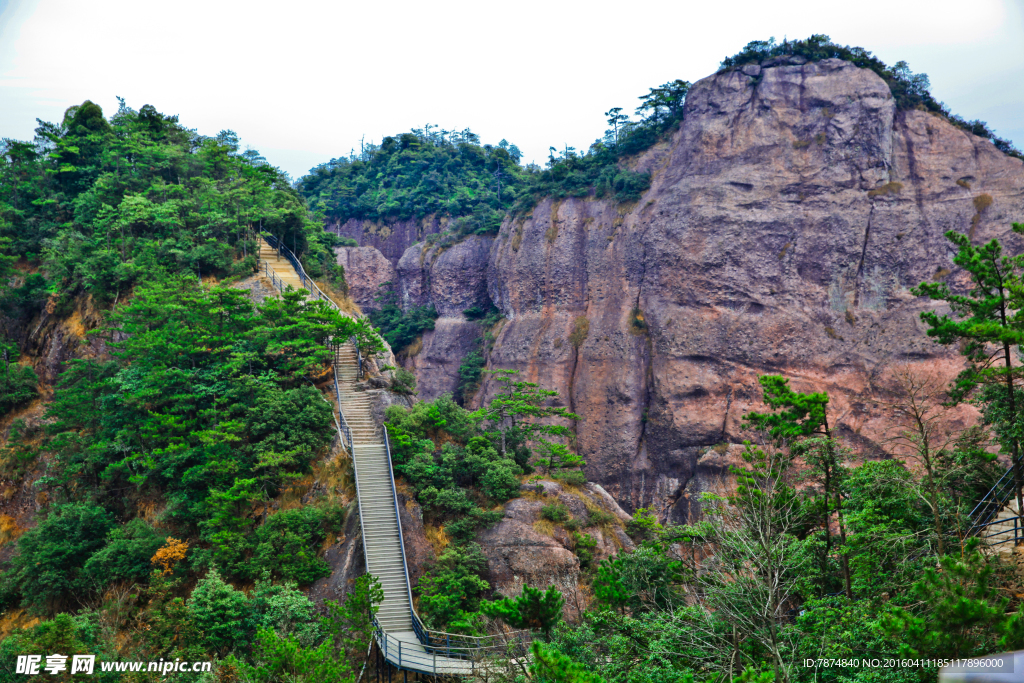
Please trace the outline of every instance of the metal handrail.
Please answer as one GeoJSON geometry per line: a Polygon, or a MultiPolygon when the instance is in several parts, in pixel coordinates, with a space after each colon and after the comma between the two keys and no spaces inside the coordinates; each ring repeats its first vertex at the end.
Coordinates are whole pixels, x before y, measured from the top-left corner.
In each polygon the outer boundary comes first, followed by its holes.
{"type": "Polygon", "coordinates": [[[313,295],[314,299],[320,299],[328,301],[335,309],[341,310],[312,280],[305,272],[297,256],[290,250],[276,237],[268,233],[264,233],[264,237],[272,247],[276,248],[277,252],[289,261],[299,276],[302,283],[313,295]]]}
{"type": "MultiPolygon", "coordinates": [[[[373,616],[374,637],[386,659],[399,668],[427,673],[463,675],[474,672],[482,655],[489,653],[512,655],[510,648],[517,650],[519,656],[525,656],[528,649],[525,640],[532,635],[529,631],[515,631],[507,636],[471,636],[434,631],[427,628],[414,609],[402,528],[394,478],[389,436],[385,425],[382,430],[388,462],[388,469],[399,536],[407,594],[414,632],[424,652],[417,652],[407,647],[403,656],[402,641],[387,633],[373,616]],[[470,668],[468,673],[464,664],[458,667],[452,660],[470,662],[470,668]],[[441,669],[437,668],[439,655],[441,660],[441,669]]],[[[316,298],[324,300],[341,313],[340,307],[322,292],[305,272],[296,256],[273,235],[265,234],[266,241],[291,263],[302,283],[316,298]]],[[[351,429],[343,413],[337,369],[336,354],[332,364],[341,430],[352,456],[357,495],[359,502],[361,527],[363,522],[357,459],[353,456],[354,441],[351,429]]],[[[284,291],[285,283],[264,261],[266,275],[279,290],[284,291]]],[[[357,338],[351,335],[350,339],[356,352],[359,378],[363,375],[363,359],[357,338]]],[[[364,529],[361,537],[365,556],[368,557],[366,546],[366,534],[364,529]]]]}
{"type": "Polygon", "coordinates": [[[400,516],[397,499],[397,494],[394,481],[394,473],[391,454],[389,438],[386,425],[383,425],[383,438],[388,460],[388,473],[393,495],[393,499],[396,517],[396,521],[399,534],[400,546],[402,552],[403,568],[411,614],[413,618],[414,631],[416,629],[416,624],[418,617],[414,611],[408,569],[408,564],[405,552],[404,540],[400,516]]]}
{"type": "Polygon", "coordinates": [[[1015,490],[1013,478],[1013,467],[1010,467],[992,487],[970,513],[969,517],[975,520],[971,528],[972,533],[977,534],[991,523],[993,518],[1007,503],[1014,494],[1015,490]]]}
{"type": "MultiPolygon", "coordinates": [[[[336,310],[343,313],[340,307],[318,287],[312,279],[305,272],[298,257],[290,250],[276,237],[269,233],[262,233],[270,246],[276,249],[279,255],[284,256],[292,265],[298,275],[303,286],[311,292],[315,299],[323,300],[336,310]]],[[[362,379],[364,362],[357,339],[353,335],[351,339],[356,350],[358,366],[358,377],[362,379]]],[[[279,289],[284,289],[279,285],[279,289]]]]}
{"type": "Polygon", "coordinates": [[[374,616],[373,621],[374,637],[385,660],[400,669],[432,674],[473,676],[479,670],[490,669],[487,655],[502,655],[510,658],[527,656],[528,648],[527,644],[521,640],[502,642],[486,648],[474,647],[452,647],[447,649],[439,648],[432,649],[421,646],[417,648],[415,643],[400,640],[385,631],[374,616]]]}
{"type": "Polygon", "coordinates": [[[342,409],[342,405],[340,393],[340,388],[338,380],[336,356],[332,362],[332,366],[334,378],[334,384],[336,392],[336,396],[341,427],[343,433],[347,438],[347,449],[351,455],[354,443],[351,430],[346,420],[342,409]]]}

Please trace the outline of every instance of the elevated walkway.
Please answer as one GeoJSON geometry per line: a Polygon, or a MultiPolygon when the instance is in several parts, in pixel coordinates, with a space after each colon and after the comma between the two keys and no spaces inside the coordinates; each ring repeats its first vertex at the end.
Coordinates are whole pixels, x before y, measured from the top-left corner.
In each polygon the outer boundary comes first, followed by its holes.
{"type": "MultiPolygon", "coordinates": [[[[524,656],[529,643],[522,633],[511,634],[510,638],[472,637],[427,630],[413,608],[398,505],[386,427],[378,428],[373,418],[369,398],[359,385],[362,378],[362,359],[354,339],[334,344],[335,388],[343,441],[352,456],[355,470],[358,504],[367,572],[378,579],[383,589],[384,599],[373,621],[375,639],[382,658],[398,669],[434,675],[471,677],[486,670],[496,655],[524,656]]],[[[308,288],[314,298],[323,298],[336,307],[305,274],[298,260],[271,236],[260,242],[260,269],[282,292],[287,286],[308,288]]]]}

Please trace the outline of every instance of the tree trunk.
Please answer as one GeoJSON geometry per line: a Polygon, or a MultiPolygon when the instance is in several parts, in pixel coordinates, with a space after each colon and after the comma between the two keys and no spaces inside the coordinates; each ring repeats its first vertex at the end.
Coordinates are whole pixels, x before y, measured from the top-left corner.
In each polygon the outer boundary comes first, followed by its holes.
{"type": "Polygon", "coordinates": [[[1012,366],[1010,344],[1005,341],[1003,345],[1005,363],[1007,371],[1006,381],[1010,413],[1010,423],[1009,428],[1011,444],[1014,487],[1017,504],[1017,515],[1022,526],[1024,526],[1024,495],[1022,493],[1022,483],[1024,479],[1022,475],[1018,449],[1018,442],[1014,435],[1017,420],[1013,387],[1012,366]]]}
{"type": "Polygon", "coordinates": [[[824,491],[825,509],[825,523],[826,547],[823,565],[823,576],[827,576],[828,572],[828,561],[831,551],[832,543],[830,525],[830,504],[829,499],[831,491],[830,482],[831,467],[826,464],[825,473],[824,491]]]}
{"type": "MultiPolygon", "coordinates": [[[[850,573],[847,554],[844,552],[841,556],[841,562],[844,576],[845,588],[848,599],[852,601],[853,597],[850,573]]],[[[837,490],[835,495],[836,497],[837,513],[841,539],[845,551],[847,543],[845,529],[845,524],[841,506],[841,493],[837,490]]]]}

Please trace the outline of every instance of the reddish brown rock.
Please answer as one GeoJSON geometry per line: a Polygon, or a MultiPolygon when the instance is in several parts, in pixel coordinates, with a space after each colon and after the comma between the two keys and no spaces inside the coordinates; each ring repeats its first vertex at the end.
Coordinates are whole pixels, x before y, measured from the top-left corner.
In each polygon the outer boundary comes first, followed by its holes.
{"type": "Polygon", "coordinates": [[[385,256],[375,247],[335,247],[336,262],[344,267],[349,296],[364,310],[378,309],[380,305],[374,298],[378,296],[380,284],[396,281],[396,270],[385,256]]]}
{"type": "Polygon", "coordinates": [[[449,219],[430,216],[419,220],[391,221],[375,221],[351,219],[343,223],[332,221],[326,224],[326,229],[341,236],[353,238],[363,247],[375,247],[395,266],[408,248],[428,235],[441,232],[449,219]]]}
{"type": "MultiPolygon", "coordinates": [[[[815,63],[762,68],[759,81],[737,71],[714,75],[695,84],[687,100],[685,120],[669,142],[657,146],[635,161],[635,168],[652,171],[652,186],[635,206],[590,199],[548,200],[504,224],[491,252],[489,293],[508,318],[490,356],[490,366],[521,369],[524,378],[560,392],[563,404],[582,417],[575,427],[589,477],[606,488],[628,511],[645,505],[678,522],[690,517],[703,477],[717,477],[718,467],[698,459],[715,443],[742,440],[741,414],[759,405],[758,374],[782,373],[800,390],[828,390],[840,434],[867,454],[875,452],[888,425],[884,412],[871,402],[878,378],[891,363],[902,360],[954,374],[960,363],[955,350],[937,346],[926,337],[917,313],[931,305],[910,295],[910,287],[954,270],[945,230],[973,233],[975,242],[1000,237],[1012,252],[1021,252],[1021,238],[1010,233],[1010,221],[1024,219],[1024,168],[1021,163],[932,113],[895,110],[889,89],[877,75],[836,59],[815,63]],[[570,343],[570,334],[584,318],[587,335],[581,344],[570,343]]],[[[964,280],[954,271],[949,280],[958,287],[964,280]]]]}
{"type": "Polygon", "coordinates": [[[565,594],[577,587],[579,575],[579,560],[574,554],[552,538],[537,532],[531,526],[533,520],[539,518],[540,503],[517,498],[506,505],[506,518],[480,534],[478,540],[488,560],[489,577],[492,587],[497,593],[508,596],[519,595],[524,585],[542,588],[554,585],[565,594]]]}

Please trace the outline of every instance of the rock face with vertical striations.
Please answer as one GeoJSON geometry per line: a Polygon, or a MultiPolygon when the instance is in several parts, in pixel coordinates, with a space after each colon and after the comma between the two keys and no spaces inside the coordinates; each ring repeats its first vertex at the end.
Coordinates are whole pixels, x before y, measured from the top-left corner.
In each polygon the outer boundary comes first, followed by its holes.
{"type": "Polygon", "coordinates": [[[447,226],[448,219],[430,216],[419,220],[412,219],[387,223],[383,222],[358,219],[350,219],[342,223],[337,221],[328,222],[325,227],[330,232],[354,239],[363,247],[374,247],[379,251],[395,266],[408,248],[428,235],[440,232],[447,226]]]}
{"type": "Polygon", "coordinates": [[[388,260],[376,247],[335,247],[336,262],[344,267],[346,280],[349,287],[349,296],[364,310],[378,309],[381,305],[374,299],[378,296],[380,285],[396,280],[396,270],[388,260]]]}
{"type": "Polygon", "coordinates": [[[1000,237],[1014,251],[1022,242],[1008,231],[1010,221],[1024,216],[1024,169],[1022,163],[936,116],[919,111],[896,111],[888,87],[876,74],[839,60],[762,69],[756,78],[734,70],[696,82],[687,99],[685,119],[670,142],[651,149],[635,162],[638,169],[652,171],[652,187],[635,206],[617,206],[597,200],[542,201],[528,217],[505,222],[492,252],[489,286],[492,298],[511,319],[499,335],[490,363],[521,369],[528,378],[558,390],[569,407],[583,418],[576,427],[588,474],[628,509],[651,505],[667,518],[685,520],[698,493],[726,469],[713,458],[701,459],[715,443],[741,440],[741,415],[758,404],[757,375],[770,372],[789,376],[798,390],[827,390],[844,433],[868,450],[886,431],[884,416],[870,401],[872,387],[888,364],[903,360],[956,370],[959,358],[926,338],[917,314],[928,304],[907,291],[921,281],[946,276],[958,283],[944,231],[972,232],[976,241],[1000,237]],[[587,319],[588,334],[579,349],[567,342],[576,318],[587,319]]]}
{"type": "MultiPolygon", "coordinates": [[[[799,390],[828,390],[831,416],[843,437],[870,455],[890,428],[883,411],[870,399],[890,365],[906,361],[953,375],[962,363],[955,350],[938,346],[925,336],[918,314],[931,303],[915,298],[908,290],[923,281],[945,279],[955,288],[965,284],[943,232],[957,229],[977,242],[998,238],[1015,254],[1024,249],[1024,241],[1010,231],[1010,222],[1024,220],[1024,165],[987,142],[926,111],[897,111],[887,85],[874,72],[834,59],[808,64],[774,64],[720,73],[696,82],[687,98],[684,121],[671,137],[629,162],[635,170],[652,172],[652,186],[635,205],[592,199],[543,200],[528,214],[507,219],[489,250],[486,291],[506,317],[489,358],[489,366],[520,369],[524,378],[558,391],[563,404],[582,418],[574,426],[589,478],[603,486],[624,508],[653,507],[663,519],[686,520],[696,504],[696,493],[711,488],[735,458],[727,444],[743,440],[742,414],[759,405],[758,374],[781,373],[799,390]]],[[[479,244],[465,247],[465,282],[454,268],[437,287],[440,257],[418,260],[417,296],[441,306],[460,307],[477,281],[479,244]]],[[[431,365],[415,363],[422,382],[444,362],[458,364],[463,345],[432,342],[431,365]]],[[[477,402],[494,389],[485,385],[477,402]]]]}
{"type": "Polygon", "coordinates": [[[423,335],[421,349],[405,358],[403,364],[407,369],[416,373],[419,397],[427,401],[455,390],[459,379],[459,368],[466,355],[478,348],[482,330],[478,324],[465,318],[463,311],[471,307],[485,308],[489,301],[487,290],[488,261],[493,241],[491,237],[471,236],[460,242],[445,247],[417,244],[407,248],[398,265],[398,293],[404,308],[433,304],[439,315],[434,328],[423,335]]]}

